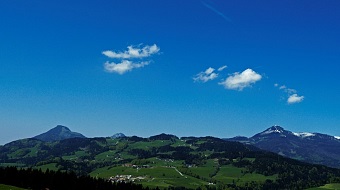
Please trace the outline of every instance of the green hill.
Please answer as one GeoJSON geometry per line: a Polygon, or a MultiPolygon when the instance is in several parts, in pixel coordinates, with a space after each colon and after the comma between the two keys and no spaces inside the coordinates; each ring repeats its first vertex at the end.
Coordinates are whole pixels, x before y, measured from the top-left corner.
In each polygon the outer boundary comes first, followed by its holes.
{"type": "Polygon", "coordinates": [[[194,189],[299,189],[322,186],[330,181],[335,182],[339,180],[340,170],[318,165],[309,164],[283,157],[273,153],[262,151],[255,147],[235,142],[229,142],[213,137],[187,137],[179,138],[172,135],[161,134],[147,138],[134,137],[112,138],[75,138],[52,142],[46,142],[35,139],[27,139],[15,141],[0,147],[0,166],[34,167],[43,171],[49,170],[72,171],[79,175],[89,175],[93,177],[119,182],[132,182],[153,188],[157,187],[162,188],[184,187],[194,189]]]}

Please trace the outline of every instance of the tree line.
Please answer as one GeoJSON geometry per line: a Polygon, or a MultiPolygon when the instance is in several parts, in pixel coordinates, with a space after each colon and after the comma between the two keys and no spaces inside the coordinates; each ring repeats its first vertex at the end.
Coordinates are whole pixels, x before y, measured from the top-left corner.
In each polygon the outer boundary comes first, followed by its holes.
{"type": "Polygon", "coordinates": [[[99,178],[95,178],[88,176],[78,176],[73,172],[66,172],[46,170],[44,173],[40,168],[40,170],[28,168],[29,169],[18,169],[15,167],[7,167],[5,168],[0,168],[0,184],[10,185],[27,189],[38,190],[46,189],[53,190],[67,190],[71,189],[94,190],[146,190],[140,184],[126,183],[113,183],[103,179],[99,178]]]}

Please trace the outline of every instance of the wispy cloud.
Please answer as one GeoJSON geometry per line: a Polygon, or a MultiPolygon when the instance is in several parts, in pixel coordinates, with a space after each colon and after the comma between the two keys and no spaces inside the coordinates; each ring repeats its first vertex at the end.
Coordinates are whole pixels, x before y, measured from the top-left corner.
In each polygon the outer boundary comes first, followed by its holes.
{"type": "Polygon", "coordinates": [[[241,73],[237,72],[233,74],[223,81],[218,84],[223,85],[226,89],[237,90],[241,91],[245,88],[247,87],[251,87],[251,85],[262,79],[262,76],[251,69],[248,68],[241,73]]]}
{"type": "Polygon", "coordinates": [[[122,75],[123,74],[136,68],[140,68],[145,66],[149,64],[151,62],[146,61],[146,62],[135,63],[131,61],[126,60],[122,60],[120,63],[108,62],[108,61],[104,63],[105,72],[106,71],[112,73],[117,73],[122,75]]]}
{"type": "Polygon", "coordinates": [[[204,6],[208,8],[220,16],[225,20],[229,22],[233,22],[232,21],[229,17],[225,16],[222,12],[219,11],[213,6],[204,1],[201,1],[201,2],[204,6]]]}
{"type": "Polygon", "coordinates": [[[198,73],[193,79],[195,82],[202,82],[204,83],[210,80],[213,80],[217,78],[218,76],[218,74],[214,72],[215,70],[214,68],[210,67],[203,72],[198,73]]]}
{"type": "Polygon", "coordinates": [[[121,75],[125,73],[134,69],[143,67],[149,64],[152,61],[143,61],[139,62],[135,60],[137,59],[141,59],[149,57],[154,54],[158,53],[161,49],[155,44],[151,46],[147,45],[143,47],[140,46],[142,45],[136,46],[131,46],[133,45],[128,46],[126,51],[122,52],[116,52],[108,50],[101,53],[108,57],[114,59],[118,59],[118,63],[114,62],[110,62],[108,61],[104,63],[104,67],[105,71],[112,73],[117,73],[121,75]]]}
{"type": "Polygon", "coordinates": [[[227,66],[225,65],[223,66],[222,66],[219,68],[218,69],[219,73],[220,72],[227,68],[227,66]]]}
{"type": "Polygon", "coordinates": [[[216,79],[219,75],[218,71],[219,72],[220,72],[227,68],[227,66],[225,65],[222,66],[217,69],[217,70],[211,67],[210,67],[204,71],[201,72],[197,74],[193,77],[193,80],[196,82],[202,82],[204,83],[209,81],[212,80],[216,79]]]}
{"type": "Polygon", "coordinates": [[[285,85],[280,85],[276,83],[276,84],[273,85],[278,88],[280,90],[284,91],[287,95],[288,99],[287,97],[287,102],[288,104],[292,104],[299,103],[303,101],[305,97],[304,96],[300,96],[297,94],[297,90],[290,88],[289,88],[285,85]]]}
{"type": "Polygon", "coordinates": [[[126,48],[129,49],[123,52],[115,52],[110,50],[104,51],[101,53],[110,58],[124,59],[139,58],[143,58],[151,56],[151,55],[159,52],[160,48],[155,44],[151,46],[147,46],[149,45],[143,47],[135,46],[135,47],[131,45],[126,48]]]}
{"type": "Polygon", "coordinates": [[[295,89],[289,88],[284,85],[283,85],[279,87],[279,89],[284,91],[288,94],[298,93],[297,92],[295,89]]]}

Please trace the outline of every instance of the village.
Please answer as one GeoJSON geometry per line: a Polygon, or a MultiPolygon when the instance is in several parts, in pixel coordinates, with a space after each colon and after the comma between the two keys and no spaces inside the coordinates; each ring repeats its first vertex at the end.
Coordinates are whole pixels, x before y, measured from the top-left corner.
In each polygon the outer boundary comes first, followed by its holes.
{"type": "Polygon", "coordinates": [[[141,181],[141,180],[145,179],[145,177],[137,176],[139,177],[134,177],[131,175],[115,175],[117,176],[113,176],[109,178],[110,183],[111,182],[122,183],[137,182],[141,181]]]}

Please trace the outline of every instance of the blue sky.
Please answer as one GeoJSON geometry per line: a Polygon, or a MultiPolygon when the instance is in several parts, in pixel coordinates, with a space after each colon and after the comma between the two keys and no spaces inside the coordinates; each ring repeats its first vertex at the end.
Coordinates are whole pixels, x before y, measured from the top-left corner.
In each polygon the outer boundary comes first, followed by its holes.
{"type": "Polygon", "coordinates": [[[179,136],[203,136],[230,137],[238,135],[251,136],[273,125],[278,125],[295,132],[306,131],[340,135],[340,74],[340,0],[319,1],[313,0],[264,1],[170,0],[146,0],[140,1],[124,0],[82,1],[2,0],[0,6],[0,144],[42,133],[59,124],[66,126],[89,137],[111,135],[120,131],[128,135],[149,136],[161,133],[170,133],[179,136]]]}

